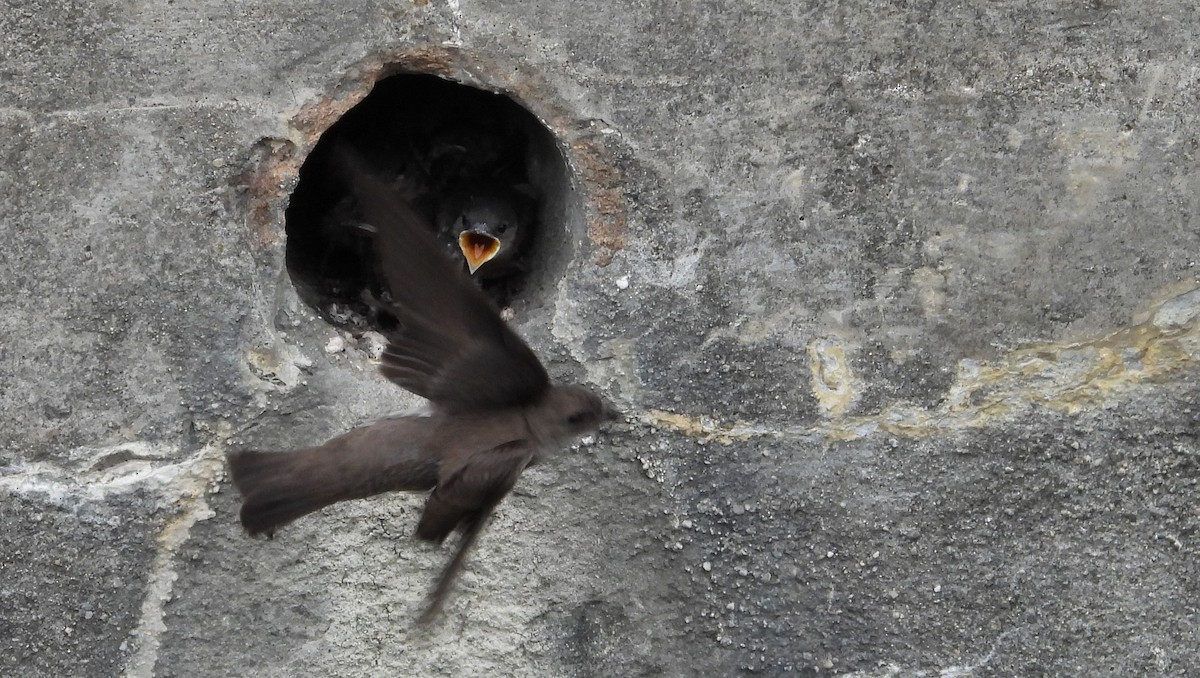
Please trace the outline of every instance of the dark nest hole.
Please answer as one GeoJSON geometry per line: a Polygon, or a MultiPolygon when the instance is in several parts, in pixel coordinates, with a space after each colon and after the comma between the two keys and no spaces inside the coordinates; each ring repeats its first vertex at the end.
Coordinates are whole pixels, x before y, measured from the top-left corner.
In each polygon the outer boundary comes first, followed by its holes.
{"type": "Polygon", "coordinates": [[[581,223],[579,202],[574,199],[569,170],[552,134],[530,112],[506,96],[423,74],[400,74],[381,79],[367,96],[326,131],[300,169],[298,182],[285,213],[287,269],[300,298],[333,325],[353,331],[388,330],[389,318],[379,316],[370,301],[386,290],[369,231],[358,226],[355,203],[331,162],[331,150],[346,146],[386,182],[404,186],[404,195],[445,245],[446,251],[469,276],[467,263],[458,243],[459,224],[477,220],[479,195],[492,206],[488,220],[505,229],[515,220],[517,239],[471,276],[500,307],[518,302],[536,305],[561,274],[572,250],[571,224],[581,223]],[[455,220],[465,212],[471,219],[455,220]]]}

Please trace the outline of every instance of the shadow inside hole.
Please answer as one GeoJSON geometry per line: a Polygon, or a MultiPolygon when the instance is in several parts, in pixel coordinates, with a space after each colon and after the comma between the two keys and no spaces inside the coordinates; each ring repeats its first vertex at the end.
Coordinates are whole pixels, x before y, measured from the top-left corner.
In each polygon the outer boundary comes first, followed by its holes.
{"type": "Polygon", "coordinates": [[[390,329],[390,316],[377,314],[369,300],[387,289],[378,265],[370,231],[358,224],[356,204],[331,161],[331,150],[346,146],[386,182],[396,186],[424,219],[466,275],[470,275],[459,241],[460,232],[481,221],[502,229],[500,252],[471,275],[499,306],[538,296],[558,278],[570,257],[572,225],[581,219],[575,206],[568,169],[551,133],[528,111],[507,97],[424,74],[399,74],[380,80],[369,95],[326,131],[300,169],[299,180],[285,213],[286,267],[300,298],[330,323],[355,332],[390,329]]]}

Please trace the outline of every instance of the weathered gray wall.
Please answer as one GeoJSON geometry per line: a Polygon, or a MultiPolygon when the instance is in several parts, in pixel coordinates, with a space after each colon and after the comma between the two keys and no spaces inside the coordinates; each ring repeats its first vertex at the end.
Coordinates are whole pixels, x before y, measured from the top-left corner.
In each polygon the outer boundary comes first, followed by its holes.
{"type": "Polygon", "coordinates": [[[571,676],[850,673],[858,675],[1194,675],[1200,671],[1200,291],[1198,12],[1190,1],[574,3],[563,0],[346,4],[305,1],[189,2],[8,0],[0,15],[0,329],[0,674],[30,676],[571,676]],[[569,145],[590,227],[563,279],[515,307],[517,325],[559,377],[592,383],[624,407],[631,421],[527,474],[485,537],[439,628],[424,636],[411,623],[446,553],[409,541],[421,498],[401,495],[335,507],[258,542],[241,534],[220,454],[232,445],[307,445],[413,401],[375,376],[361,348],[326,354],[333,330],[297,304],[282,266],[282,208],[298,163],[321,130],[368,88],[382,54],[515,92],[569,145]]]}

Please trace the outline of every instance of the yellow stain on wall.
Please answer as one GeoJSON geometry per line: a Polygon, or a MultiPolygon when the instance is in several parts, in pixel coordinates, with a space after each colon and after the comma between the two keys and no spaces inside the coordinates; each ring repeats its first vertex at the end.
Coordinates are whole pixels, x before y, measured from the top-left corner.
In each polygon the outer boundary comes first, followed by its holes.
{"type": "Polygon", "coordinates": [[[1098,407],[1137,385],[1165,381],[1181,371],[1200,369],[1200,289],[1194,283],[1181,292],[1178,285],[1169,296],[1152,304],[1136,316],[1134,325],[1074,342],[1032,344],[990,362],[960,360],[956,377],[943,402],[935,408],[925,408],[908,403],[896,403],[875,414],[864,416],[844,416],[856,397],[855,379],[849,370],[845,346],[826,339],[816,339],[807,346],[812,368],[813,392],[827,420],[811,426],[784,427],[750,422],[723,423],[712,418],[652,410],[643,421],[653,426],[667,428],[693,438],[723,442],[761,437],[788,438],[814,437],[830,441],[852,440],[880,432],[907,437],[923,437],[988,425],[1036,406],[1071,414],[1098,407]]]}
{"type": "Polygon", "coordinates": [[[844,347],[831,339],[813,339],[807,346],[807,352],[811,362],[812,388],[819,405],[827,417],[841,417],[855,400],[854,379],[848,364],[844,347]]]}

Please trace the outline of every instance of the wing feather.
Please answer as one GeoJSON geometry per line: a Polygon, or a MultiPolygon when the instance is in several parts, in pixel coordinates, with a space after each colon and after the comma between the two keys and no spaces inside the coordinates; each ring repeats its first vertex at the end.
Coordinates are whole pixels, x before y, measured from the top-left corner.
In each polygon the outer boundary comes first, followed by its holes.
{"type": "Polygon", "coordinates": [[[461,270],[456,269],[434,238],[431,229],[397,193],[366,169],[345,147],[335,154],[364,219],[375,228],[375,243],[398,322],[381,360],[383,374],[390,380],[448,410],[486,409],[522,405],[537,399],[550,384],[544,368],[530,348],[503,321],[492,304],[461,270]]]}
{"type": "Polygon", "coordinates": [[[526,440],[518,440],[471,455],[456,468],[443,469],[444,476],[428,498],[417,528],[417,536],[421,539],[440,542],[461,525],[467,525],[490,512],[510,491],[523,471],[536,458],[537,448],[526,440]]]}

